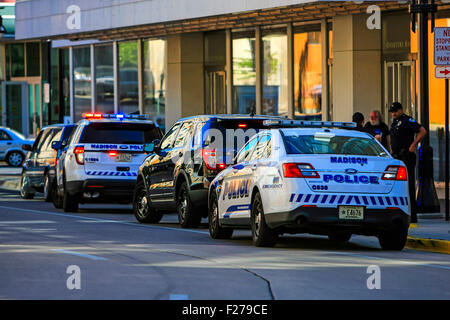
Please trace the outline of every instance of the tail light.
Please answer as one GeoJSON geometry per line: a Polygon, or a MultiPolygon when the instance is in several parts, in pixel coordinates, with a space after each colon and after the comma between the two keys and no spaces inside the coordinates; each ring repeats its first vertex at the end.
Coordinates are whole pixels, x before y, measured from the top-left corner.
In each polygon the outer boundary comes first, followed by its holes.
{"type": "Polygon", "coordinates": [[[407,171],[406,167],[402,166],[397,166],[392,165],[387,167],[381,179],[384,180],[388,180],[407,181],[408,179],[407,171]]]}
{"type": "Polygon", "coordinates": [[[316,171],[312,165],[305,163],[286,163],[284,164],[283,165],[283,169],[284,177],[289,178],[320,178],[320,174],[316,171]]]}
{"type": "Polygon", "coordinates": [[[217,163],[217,157],[216,150],[214,149],[202,149],[202,156],[207,169],[212,170],[218,170],[220,171],[225,169],[227,164],[223,163],[217,163]]]}
{"type": "Polygon", "coordinates": [[[84,165],[84,147],[80,146],[76,146],[78,147],[75,147],[74,151],[76,162],[80,165],[84,165]]]}
{"type": "Polygon", "coordinates": [[[116,157],[118,154],[118,152],[116,151],[109,151],[108,154],[110,157],[116,157]]]}

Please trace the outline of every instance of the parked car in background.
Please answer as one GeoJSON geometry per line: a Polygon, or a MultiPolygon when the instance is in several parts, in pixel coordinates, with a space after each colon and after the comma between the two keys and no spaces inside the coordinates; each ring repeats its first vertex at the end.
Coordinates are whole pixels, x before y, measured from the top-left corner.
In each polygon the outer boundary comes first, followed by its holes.
{"type": "Polygon", "coordinates": [[[16,167],[20,167],[25,159],[28,152],[22,149],[22,145],[26,144],[31,146],[34,142],[34,139],[27,139],[20,133],[10,128],[2,127],[0,125],[0,161],[5,161],[11,166],[16,167]]]}
{"type": "Polygon", "coordinates": [[[57,143],[61,146],[65,142],[73,131],[75,125],[71,124],[69,125],[55,124],[43,128],[34,142],[33,146],[27,145],[23,147],[26,151],[30,151],[29,155],[27,156],[23,165],[22,175],[20,187],[20,192],[23,199],[32,199],[36,192],[43,192],[45,201],[52,201],[52,190],[56,177],[55,167],[60,155],[61,150],[52,148],[52,144],[57,143]]]}

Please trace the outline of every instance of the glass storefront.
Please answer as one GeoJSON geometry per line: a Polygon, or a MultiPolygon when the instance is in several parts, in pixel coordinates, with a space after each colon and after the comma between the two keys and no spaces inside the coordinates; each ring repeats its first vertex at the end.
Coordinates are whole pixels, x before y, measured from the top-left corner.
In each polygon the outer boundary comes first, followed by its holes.
{"type": "Polygon", "coordinates": [[[254,31],[247,31],[245,32],[234,32],[232,35],[232,41],[233,85],[233,113],[248,114],[252,112],[256,113],[256,75],[255,52],[255,36],[254,31]]]}
{"type": "Polygon", "coordinates": [[[94,47],[95,63],[95,90],[96,98],[95,111],[103,113],[114,113],[114,77],[113,54],[113,47],[110,43],[109,45],[99,45],[94,47]]]}
{"type": "Polygon", "coordinates": [[[138,82],[138,41],[133,41],[131,42],[123,42],[119,43],[119,111],[126,114],[139,113],[139,106],[138,101],[139,97],[138,82]]]}
{"type": "Polygon", "coordinates": [[[287,37],[285,28],[278,30],[264,30],[262,36],[262,54],[263,74],[262,76],[263,90],[262,114],[288,116],[288,76],[287,37]]]}
{"type": "Polygon", "coordinates": [[[91,95],[92,97],[91,88],[91,79],[90,47],[84,47],[80,48],[73,48],[74,87],[74,121],[76,122],[82,118],[82,114],[91,111],[91,95]]]}
{"type": "Polygon", "coordinates": [[[153,40],[147,40],[143,41],[143,66],[144,70],[143,75],[143,89],[144,93],[143,110],[144,114],[148,114],[150,116],[151,120],[158,124],[162,130],[165,130],[165,106],[166,96],[165,92],[166,86],[166,41],[162,39],[157,39],[153,40]]]}

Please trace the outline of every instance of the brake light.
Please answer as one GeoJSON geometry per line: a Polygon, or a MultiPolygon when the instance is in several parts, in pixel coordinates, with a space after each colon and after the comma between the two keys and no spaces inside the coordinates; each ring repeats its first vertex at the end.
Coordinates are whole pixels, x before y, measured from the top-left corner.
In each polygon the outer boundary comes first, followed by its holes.
{"type": "Polygon", "coordinates": [[[221,171],[225,169],[226,169],[227,165],[224,163],[219,163],[217,166],[218,170],[221,171]]]}
{"type": "Polygon", "coordinates": [[[320,174],[316,171],[312,165],[305,163],[286,163],[284,164],[283,165],[283,169],[284,177],[289,178],[320,178],[320,174]]]}
{"type": "Polygon", "coordinates": [[[108,154],[110,157],[116,157],[118,154],[118,152],[116,151],[109,151],[108,154]]]}
{"type": "Polygon", "coordinates": [[[238,124],[238,127],[243,129],[247,128],[247,124],[243,123],[239,123],[241,124],[238,124]]]}
{"type": "Polygon", "coordinates": [[[80,165],[84,165],[84,147],[82,146],[79,146],[75,147],[74,151],[76,162],[80,165]]]}
{"type": "Polygon", "coordinates": [[[384,173],[381,179],[384,180],[408,181],[407,168],[403,166],[392,165],[386,168],[384,173]]]}
{"type": "Polygon", "coordinates": [[[216,151],[215,149],[202,149],[202,156],[206,166],[209,170],[217,170],[217,166],[216,151]]]}

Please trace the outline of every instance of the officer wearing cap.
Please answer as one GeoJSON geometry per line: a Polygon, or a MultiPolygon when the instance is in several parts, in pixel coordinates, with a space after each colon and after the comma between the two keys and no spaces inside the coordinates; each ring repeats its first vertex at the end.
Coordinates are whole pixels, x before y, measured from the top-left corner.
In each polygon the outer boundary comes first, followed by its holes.
{"type": "Polygon", "coordinates": [[[395,158],[403,161],[407,167],[409,184],[409,193],[410,197],[412,222],[416,221],[416,215],[417,211],[415,185],[415,172],[416,156],[415,152],[418,144],[425,136],[427,132],[423,126],[418,123],[411,117],[403,113],[403,107],[399,102],[395,102],[390,105],[389,112],[392,114],[393,120],[390,130],[392,154],[395,158]]]}

